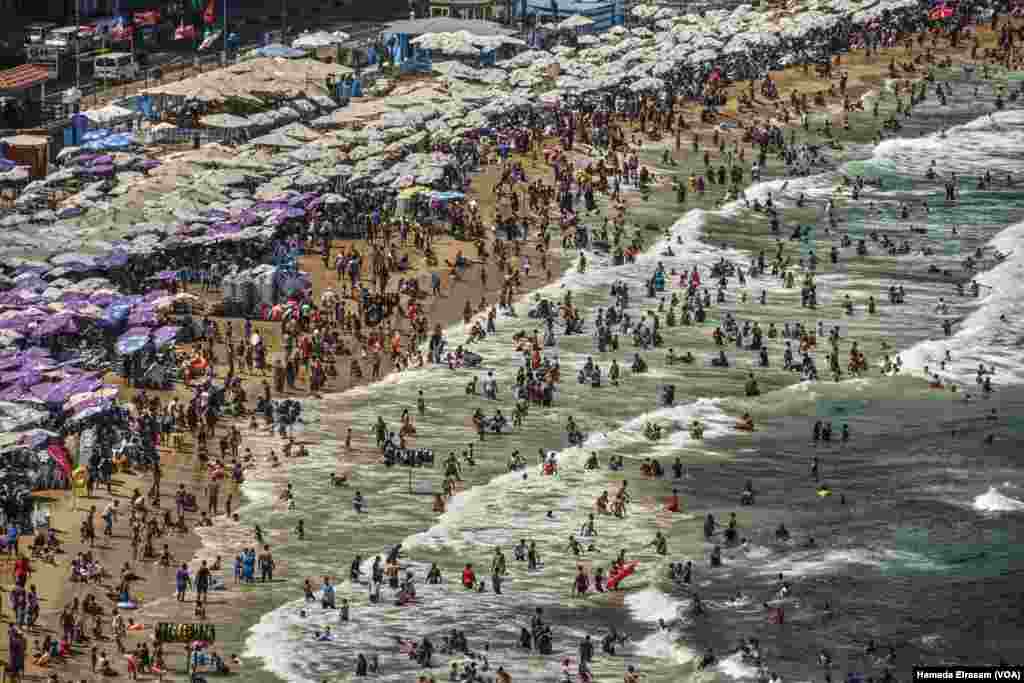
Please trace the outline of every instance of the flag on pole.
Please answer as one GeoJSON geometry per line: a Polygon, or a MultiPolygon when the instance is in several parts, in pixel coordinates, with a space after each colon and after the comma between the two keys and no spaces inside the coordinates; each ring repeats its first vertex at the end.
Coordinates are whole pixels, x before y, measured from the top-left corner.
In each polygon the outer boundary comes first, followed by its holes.
{"type": "Polygon", "coordinates": [[[208,0],[203,15],[203,22],[208,25],[214,25],[216,18],[216,13],[215,0],[208,0]]]}

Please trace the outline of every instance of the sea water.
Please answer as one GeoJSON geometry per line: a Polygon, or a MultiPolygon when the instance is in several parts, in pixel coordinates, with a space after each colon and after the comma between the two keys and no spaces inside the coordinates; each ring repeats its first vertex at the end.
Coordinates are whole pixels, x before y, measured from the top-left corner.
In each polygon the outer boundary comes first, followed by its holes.
{"type": "MultiPolygon", "coordinates": [[[[358,652],[381,658],[380,681],[411,681],[422,671],[400,651],[399,642],[430,637],[436,647],[452,627],[466,632],[471,648],[521,681],[554,681],[586,633],[599,640],[612,627],[630,636],[614,657],[598,655],[592,667],[597,680],[618,680],[629,663],[654,682],[713,676],[746,681],[757,671],[733,651],[742,637],[759,637],[767,667],[790,682],[821,677],[815,655],[826,648],[840,670],[878,675],[884,663],[862,653],[868,640],[896,647],[898,674],[920,661],[990,662],[1023,644],[1010,597],[1019,578],[1024,477],[1013,455],[1019,435],[1007,418],[1022,407],[1024,308],[1019,291],[1024,260],[1024,186],[1005,187],[1007,171],[1024,183],[1024,111],[989,113],[991,101],[960,82],[948,107],[920,105],[899,138],[848,150],[826,170],[808,178],[766,181],[746,191],[750,200],[772,194],[786,224],[813,223],[821,268],[818,310],[801,309],[798,291],[782,289],[775,278],[751,278],[743,304],[732,280],[726,305],[713,305],[703,326],[661,328],[666,346],[643,353],[651,371],[637,376],[627,371],[635,349],[627,339],[616,356],[624,375],[619,387],[578,385],[575,371],[591,356],[606,372],[613,354],[596,352],[592,322],[616,280],[629,285],[631,317],[657,309],[643,287],[658,263],[676,271],[729,259],[747,265],[751,246],[772,247],[766,219],[736,201],[716,211],[685,211],[634,263],[616,267],[593,253],[587,273],[574,272],[574,255],[565,255],[566,275],[535,293],[555,301],[568,290],[588,322],[585,335],[560,336],[557,347],[544,350],[563,370],[553,408],[532,407],[521,430],[479,441],[470,420],[474,409],[513,415],[512,388],[523,358],[512,349],[512,334],[542,327],[525,316],[535,294],[517,303],[518,317],[499,316],[497,334],[471,347],[485,359],[481,369],[452,371],[442,367],[409,371],[370,386],[304,404],[304,433],[312,455],[304,462],[250,476],[240,514],[246,529],[221,522],[202,533],[207,553],[231,555],[254,542],[247,531],[256,523],[267,531],[283,580],[231,592],[210,616],[222,619],[220,651],[241,653],[248,680],[299,683],[350,679],[358,652]],[[963,385],[978,398],[968,404],[905,376],[802,383],[781,368],[781,340],[770,341],[771,369],[756,368],[756,354],[727,347],[731,370],[709,368],[711,332],[728,309],[741,321],[840,325],[844,339],[857,339],[877,368],[883,340],[903,359],[906,375],[929,370],[963,385]],[[341,464],[345,429],[367,436],[378,415],[394,426],[404,408],[413,413],[420,388],[428,410],[416,419],[416,447],[433,448],[439,461],[473,447],[477,465],[463,468],[464,483],[444,514],[431,513],[431,493],[441,490],[442,468],[352,467],[353,489],[331,488],[327,475],[341,464]],[[877,229],[916,245],[910,256],[856,258],[845,248],[839,268],[829,265],[822,207],[844,175],[882,179],[857,202],[838,200],[839,226],[855,240],[877,229]],[[367,584],[347,580],[357,554],[363,572],[396,543],[402,543],[403,567],[417,579],[418,601],[400,608],[386,587],[382,604],[369,605],[367,584]],[[606,568],[622,548],[641,564],[619,593],[570,597],[577,566],[606,568]],[[599,517],[592,549],[575,559],[566,550],[603,490],[613,494],[626,478],[634,500],[624,519],[599,517]],[[956,297],[949,278],[927,273],[929,263],[955,270],[977,246],[996,247],[1010,256],[978,274],[982,297],[956,297]],[[723,568],[711,569],[702,524],[709,512],[722,523],[735,511],[746,546],[725,548],[723,568]],[[340,625],[337,612],[302,602],[301,581],[329,576],[352,605],[352,621],[340,625]],[[553,629],[555,654],[544,658],[516,648],[517,635],[539,606],[553,629]],[[462,589],[459,573],[468,562],[485,581],[498,545],[510,566],[501,595],[462,589]],[[815,419],[850,425],[852,441],[813,444],[809,432],[815,419]],[[543,565],[534,573],[512,558],[512,546],[522,539],[537,542],[543,565]],[[498,402],[465,394],[470,379],[492,371],[499,384],[498,402]],[[978,362],[995,369],[996,397],[984,401],[972,376],[978,362]],[[667,579],[668,561],[694,563],[694,584],[686,589],[667,579]],[[952,337],[944,338],[935,307],[941,295],[959,320],[952,337]],[[953,171],[964,178],[960,201],[946,206],[941,182],[953,171]],[[818,497],[808,469],[814,454],[834,495],[818,497]],[[638,465],[648,457],[659,458],[667,473],[660,481],[641,478],[638,465]],[[558,452],[559,476],[541,476],[538,450],[558,452]],[[568,447],[564,429],[570,415],[588,436],[581,447],[568,447]],[[753,400],[742,396],[747,369],[755,371],[765,393],[753,400]],[[693,366],[665,366],[668,347],[698,356],[693,366]],[[759,425],[754,435],[734,431],[735,417],[749,410],[759,425]],[[711,648],[721,661],[707,672],[696,672],[695,657],[711,648]],[[907,304],[891,307],[884,292],[891,283],[905,286],[907,304]],[[737,497],[748,479],[758,491],[756,505],[740,508],[737,497]],[[505,463],[514,449],[528,459],[527,471],[507,473],[505,463]],[[645,547],[659,530],[669,538],[668,558],[645,547]],[[658,406],[657,387],[675,384],[676,405],[658,406]],[[664,513],[664,500],[675,488],[683,501],[682,514],[664,513]],[[278,500],[286,481],[300,493],[293,511],[278,500]],[[430,587],[422,579],[433,562],[442,569],[444,584],[430,587]],[[367,498],[368,514],[356,514],[349,503],[355,487],[367,498]],[[665,438],[650,442],[643,431],[650,421],[663,427],[665,438]],[[976,192],[974,181],[990,169],[996,187],[976,192]],[[707,425],[703,440],[692,439],[687,426],[696,418],[707,425]],[[765,604],[785,610],[785,624],[769,623],[765,604]],[[613,473],[604,466],[613,454],[625,458],[625,472],[613,473]],[[669,464],[677,455],[685,465],[684,477],[673,481],[669,464]],[[330,624],[334,641],[315,643],[312,633],[330,624]],[[689,614],[695,592],[707,608],[704,617],[689,614]],[[846,317],[840,303],[849,292],[859,311],[846,317]],[[779,522],[791,529],[791,543],[775,542],[779,522]],[[583,462],[596,452],[603,469],[586,472],[583,462]],[[864,312],[869,293],[880,303],[876,317],[864,312]],[[914,205],[909,221],[897,217],[901,201],[914,205]],[[301,518],[307,527],[305,542],[290,532],[301,518]],[[941,178],[929,182],[924,173],[934,159],[941,178]],[[797,210],[793,201],[803,192],[813,208],[797,210]],[[778,595],[779,575],[792,586],[787,596],[778,595]],[[995,407],[1001,420],[983,419],[995,407]],[[938,368],[948,348],[953,360],[938,368]],[[964,239],[950,238],[955,224],[964,239]],[[768,304],[756,303],[764,287],[768,304]]],[[[656,197],[635,213],[660,217],[679,211],[672,196],[656,197]]],[[[452,348],[467,339],[461,323],[445,331],[452,348]]],[[[436,655],[433,675],[443,680],[452,657],[436,655]]],[[[279,445],[269,437],[252,445],[259,455],[279,445]]],[[[819,338],[818,368],[825,378],[824,340],[819,338]]]]}

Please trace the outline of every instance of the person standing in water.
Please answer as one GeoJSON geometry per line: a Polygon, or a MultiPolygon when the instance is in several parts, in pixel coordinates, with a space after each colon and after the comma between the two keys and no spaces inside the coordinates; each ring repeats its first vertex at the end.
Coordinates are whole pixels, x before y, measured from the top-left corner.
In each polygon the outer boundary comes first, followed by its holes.
{"type": "Polygon", "coordinates": [[[505,558],[500,548],[495,548],[495,554],[492,563],[491,581],[493,590],[495,594],[501,594],[501,584],[502,578],[507,570],[505,558]]]}

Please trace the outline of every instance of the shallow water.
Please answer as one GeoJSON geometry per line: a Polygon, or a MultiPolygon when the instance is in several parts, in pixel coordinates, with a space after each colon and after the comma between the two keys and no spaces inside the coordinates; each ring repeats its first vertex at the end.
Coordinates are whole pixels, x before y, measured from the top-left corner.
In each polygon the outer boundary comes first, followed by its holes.
{"type": "MultiPolygon", "coordinates": [[[[296,511],[276,502],[286,476],[277,471],[246,484],[242,520],[267,528],[284,580],[230,594],[215,612],[237,618],[222,627],[222,652],[240,652],[251,680],[347,680],[357,652],[380,655],[383,681],[411,681],[419,671],[399,651],[395,638],[439,640],[453,625],[465,631],[473,648],[510,671],[515,680],[552,681],[585,633],[600,638],[611,625],[632,636],[615,658],[598,656],[592,668],[598,680],[618,678],[630,662],[656,682],[695,678],[694,655],[710,647],[723,658],[712,674],[733,679],[754,678],[757,670],[729,652],[743,636],[759,637],[768,668],[793,681],[817,679],[816,652],[827,647],[840,671],[880,672],[880,663],[861,655],[868,639],[895,646],[898,677],[918,662],[988,662],[1023,645],[1014,605],[1018,604],[1023,483],[1017,448],[1020,431],[1009,416],[1021,413],[1023,306],[1019,294],[1024,194],[1011,187],[976,192],[968,181],[958,204],[944,207],[941,183],[924,179],[928,163],[969,176],[1024,170],[1024,113],[1015,110],[977,119],[985,100],[961,83],[949,107],[919,106],[897,140],[849,149],[809,179],[768,181],[748,191],[748,198],[772,196],[783,210],[783,237],[795,223],[816,224],[812,241],[787,244],[788,253],[819,254],[819,309],[801,309],[798,290],[785,290],[774,277],[748,281],[746,303],[731,280],[725,305],[713,305],[705,325],[662,329],[666,348],[644,352],[651,369],[641,376],[627,372],[634,348],[626,339],[616,357],[624,370],[622,386],[595,389],[575,383],[575,371],[590,355],[606,370],[613,354],[597,354],[591,334],[564,337],[547,353],[562,366],[562,382],[553,409],[531,408],[523,430],[477,442],[470,419],[473,410],[514,412],[510,389],[521,360],[510,345],[513,332],[535,328],[521,301],[518,319],[499,318],[498,334],[473,347],[502,387],[496,404],[464,392],[472,371],[418,370],[347,394],[305,404],[303,439],[313,441],[311,459],[291,467],[286,477],[301,494],[296,511]],[[966,404],[908,377],[804,383],[780,368],[782,339],[770,341],[771,368],[755,368],[755,353],[726,348],[734,367],[726,372],[709,367],[711,332],[726,312],[761,323],[841,326],[843,356],[855,338],[873,366],[898,349],[907,369],[937,368],[947,348],[954,358],[941,373],[975,393],[973,367],[995,366],[996,397],[966,404]],[[417,447],[432,447],[439,459],[472,446],[477,462],[445,515],[432,515],[430,493],[440,490],[442,468],[355,467],[355,484],[368,498],[369,515],[354,514],[350,491],[330,488],[326,475],[337,465],[346,427],[366,436],[378,414],[394,426],[404,408],[414,412],[417,389],[425,392],[429,410],[417,419],[417,447]],[[635,501],[625,519],[599,518],[595,547],[579,560],[588,567],[607,566],[621,548],[642,564],[621,593],[570,598],[577,562],[565,551],[602,490],[615,491],[626,478],[635,501]],[[843,174],[882,178],[882,189],[870,189],[857,201],[837,195],[840,228],[855,239],[876,229],[935,251],[935,256],[886,257],[876,246],[861,260],[848,248],[833,267],[822,208],[843,174]],[[396,542],[403,542],[404,564],[419,580],[417,604],[397,608],[387,588],[383,607],[367,604],[367,585],[348,582],[348,567],[358,552],[364,568],[396,542]],[[1011,255],[977,279],[990,287],[980,299],[955,297],[950,278],[927,273],[929,263],[957,270],[963,256],[988,243],[1011,255]],[[723,524],[733,510],[749,547],[725,549],[725,567],[710,571],[701,528],[708,512],[723,524]],[[353,622],[338,625],[337,614],[302,604],[301,582],[328,574],[353,605],[353,622]],[[501,596],[465,592],[457,578],[467,561],[484,577],[495,546],[502,546],[511,568],[501,596]],[[555,656],[533,657],[511,647],[537,605],[554,627],[555,656]],[[688,617],[692,594],[666,579],[666,561],[694,561],[695,587],[708,610],[705,617],[688,617]],[[638,465],[649,456],[686,464],[680,481],[642,479],[638,465]],[[852,441],[813,444],[809,438],[814,419],[850,424],[852,441]],[[544,564],[535,574],[512,560],[512,545],[522,538],[536,540],[544,564]],[[591,451],[625,457],[625,473],[582,470],[591,451]],[[959,325],[944,340],[934,308],[939,296],[949,301],[959,325]],[[543,477],[536,466],[538,449],[559,451],[560,476],[543,477]],[[583,448],[566,448],[565,423],[571,414],[589,436],[583,448]],[[819,498],[808,470],[814,453],[834,494],[819,498]],[[756,399],[741,398],[747,370],[755,370],[764,395],[756,399]],[[693,366],[665,366],[667,347],[698,356],[693,366]],[[506,459],[517,448],[531,464],[526,473],[505,473],[506,459]],[[661,384],[675,384],[677,405],[659,408],[654,396],[661,384]],[[738,507],[736,498],[748,478],[758,491],[756,506],[738,507]],[[659,530],[670,538],[668,559],[644,547],[659,530]],[[908,303],[890,307],[884,293],[889,284],[904,284],[908,303]],[[732,423],[745,410],[755,415],[757,433],[735,432],[732,423]],[[683,500],[684,514],[665,514],[662,502],[676,488],[683,500]],[[785,609],[785,625],[768,624],[764,604],[767,600],[785,609]],[[338,636],[334,642],[314,643],[311,631],[329,623],[338,636]],[[421,585],[432,562],[443,569],[444,586],[421,585]],[[642,431],[649,420],[668,430],[666,438],[651,443],[642,431]],[[790,597],[774,602],[779,572],[794,585],[790,597]],[[708,425],[703,441],[692,440],[686,426],[696,417],[708,425]],[[773,531],[783,521],[794,535],[791,544],[775,543],[773,531]],[[917,208],[909,221],[898,221],[897,205],[910,200],[917,208]],[[858,302],[855,316],[845,316],[840,303],[847,292],[858,302]],[[302,543],[288,532],[303,518],[308,538],[302,543]],[[876,317],[864,311],[870,293],[881,303],[876,317]],[[815,208],[796,209],[793,201],[803,191],[815,208]],[[671,632],[658,631],[658,619],[678,620],[671,632]],[[946,137],[920,135],[946,126],[946,137]],[[966,237],[949,238],[954,223],[966,237]],[[983,418],[995,406],[1000,420],[983,418]],[[755,303],[762,287],[769,303],[755,303]]],[[[775,250],[765,218],[736,203],[717,211],[692,210],[680,216],[674,197],[658,194],[630,214],[633,224],[671,225],[670,238],[653,243],[635,264],[613,267],[592,254],[587,274],[572,272],[538,293],[555,301],[567,290],[591,322],[614,280],[630,284],[632,318],[657,310],[658,300],[644,298],[643,285],[658,263],[677,270],[729,258],[746,264],[757,249],[775,250]],[[661,255],[669,242],[677,256],[661,255]]],[[[210,552],[229,556],[253,540],[221,523],[203,534],[210,552]]],[[[453,346],[466,338],[459,324],[446,332],[453,346]]],[[[825,338],[815,354],[824,377],[825,338]]],[[[252,447],[259,455],[275,445],[269,439],[252,447]]],[[[437,656],[439,678],[450,659],[437,656]]]]}

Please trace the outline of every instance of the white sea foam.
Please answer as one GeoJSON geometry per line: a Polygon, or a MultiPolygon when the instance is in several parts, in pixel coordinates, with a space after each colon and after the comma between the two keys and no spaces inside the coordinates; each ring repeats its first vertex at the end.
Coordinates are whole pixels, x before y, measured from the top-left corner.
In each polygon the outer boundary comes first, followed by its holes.
{"type": "Polygon", "coordinates": [[[899,353],[906,369],[921,370],[927,365],[930,371],[943,377],[973,383],[975,372],[979,363],[996,370],[992,380],[994,385],[1024,382],[1024,346],[1020,343],[1024,335],[1024,299],[1021,295],[1021,284],[1024,280],[1024,223],[1018,223],[1005,229],[989,243],[1010,256],[986,273],[979,274],[977,279],[983,286],[979,307],[961,322],[955,334],[950,337],[924,341],[899,353]],[[940,370],[940,362],[944,359],[947,349],[951,355],[951,362],[947,362],[945,370],[940,370]]]}
{"type": "Polygon", "coordinates": [[[633,653],[643,657],[666,659],[675,665],[682,665],[694,661],[695,653],[679,641],[672,630],[660,630],[646,636],[634,644],[633,653]]]}
{"type": "Polygon", "coordinates": [[[729,677],[738,680],[756,679],[758,671],[755,667],[743,661],[741,654],[737,652],[719,660],[717,664],[717,668],[720,672],[729,677]]]}
{"type": "Polygon", "coordinates": [[[972,507],[979,512],[991,513],[998,512],[1014,512],[1024,510],[1024,502],[1007,496],[1003,494],[995,487],[990,487],[985,493],[977,496],[973,499],[972,507]]]}
{"type": "Polygon", "coordinates": [[[852,566],[880,568],[888,564],[921,571],[935,571],[943,568],[939,564],[928,558],[916,553],[884,548],[876,549],[855,548],[821,551],[801,550],[771,562],[760,564],[756,570],[763,575],[781,574],[791,577],[812,576],[832,573],[845,570],[852,566]]]}
{"type": "Polygon", "coordinates": [[[683,602],[661,591],[654,589],[646,589],[628,593],[625,598],[625,603],[633,619],[641,622],[655,624],[662,620],[669,622],[678,618],[683,602]]]}

